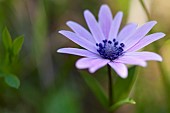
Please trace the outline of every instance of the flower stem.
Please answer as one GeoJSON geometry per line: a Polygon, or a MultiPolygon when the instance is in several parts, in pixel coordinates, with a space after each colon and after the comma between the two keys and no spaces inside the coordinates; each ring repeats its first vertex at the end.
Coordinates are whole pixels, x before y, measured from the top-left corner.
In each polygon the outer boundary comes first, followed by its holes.
{"type": "MultiPolygon", "coordinates": [[[[167,104],[167,109],[168,113],[170,113],[170,106],[169,108],[170,104],[170,95],[169,97],[170,93],[170,82],[168,78],[169,74],[170,73],[166,73],[168,72],[163,68],[163,64],[161,63],[157,66],[159,66],[160,71],[162,75],[161,77],[162,77],[163,84],[165,92],[165,96],[167,97],[165,97],[167,101],[168,106],[167,104]]],[[[158,48],[158,44],[156,43],[155,42],[154,47],[155,51],[159,54],[161,54],[158,49],[155,48],[158,48]]]]}
{"type": "MultiPolygon", "coordinates": [[[[161,73],[162,73],[162,77],[161,75],[164,84],[163,84],[165,88],[166,95],[166,99],[169,100],[167,102],[168,106],[167,107],[167,111],[170,112],[170,107],[168,107],[170,104],[170,96],[169,98],[170,92],[170,88],[169,90],[170,85],[169,80],[167,78],[168,74],[165,69],[164,69],[162,64],[159,64],[159,68],[161,73]]],[[[144,4],[143,0],[140,0],[140,2],[142,6],[146,13],[148,20],[151,20],[151,17],[147,9],[145,4],[144,4]]],[[[161,54],[157,48],[159,48],[157,43],[155,43],[153,44],[155,51],[159,54],[161,54]]]]}
{"type": "Polygon", "coordinates": [[[148,10],[147,9],[145,4],[143,0],[140,0],[140,2],[147,16],[148,20],[151,20],[151,18],[148,10]]]}
{"type": "Polygon", "coordinates": [[[113,93],[112,80],[111,69],[110,65],[107,65],[108,69],[108,89],[109,103],[109,108],[113,103],[113,93]]]}

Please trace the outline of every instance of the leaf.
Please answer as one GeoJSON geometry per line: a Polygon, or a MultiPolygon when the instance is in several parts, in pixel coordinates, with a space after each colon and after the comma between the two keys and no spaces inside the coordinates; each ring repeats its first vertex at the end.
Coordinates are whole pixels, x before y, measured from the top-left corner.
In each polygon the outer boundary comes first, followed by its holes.
{"type": "Polygon", "coordinates": [[[13,47],[12,47],[14,55],[20,54],[19,53],[22,47],[24,40],[24,36],[20,36],[16,38],[13,43],[13,47]]]}
{"type": "Polygon", "coordinates": [[[4,77],[5,75],[0,69],[0,77],[4,77]]]}
{"type": "Polygon", "coordinates": [[[119,101],[110,107],[110,111],[114,111],[115,110],[121,106],[125,104],[136,104],[136,103],[133,99],[129,98],[126,98],[126,99],[119,101]]]}
{"type": "Polygon", "coordinates": [[[101,103],[104,107],[107,107],[108,105],[108,101],[107,97],[102,88],[98,81],[92,76],[90,75],[86,72],[81,72],[81,74],[84,79],[86,83],[92,91],[96,97],[101,103]]]}
{"type": "Polygon", "coordinates": [[[79,100],[79,96],[77,91],[72,91],[75,89],[70,89],[70,87],[67,87],[63,86],[65,87],[60,87],[60,89],[58,89],[54,90],[49,93],[48,92],[46,96],[42,102],[42,98],[41,99],[42,103],[43,102],[42,110],[44,111],[40,113],[81,113],[81,105],[79,100]]]}
{"type": "Polygon", "coordinates": [[[15,75],[9,74],[3,77],[5,77],[5,82],[11,87],[18,89],[20,85],[20,81],[19,80],[15,75]]]}
{"type": "Polygon", "coordinates": [[[5,27],[2,33],[2,41],[5,48],[7,50],[11,49],[12,45],[12,39],[10,34],[7,28],[8,27],[5,27]]]}
{"type": "Polygon", "coordinates": [[[114,101],[116,102],[126,98],[128,98],[130,93],[137,78],[137,71],[138,73],[137,68],[138,67],[134,66],[130,68],[129,69],[128,77],[125,79],[123,79],[119,77],[117,78],[115,83],[114,86],[115,90],[114,88],[114,101]]]}

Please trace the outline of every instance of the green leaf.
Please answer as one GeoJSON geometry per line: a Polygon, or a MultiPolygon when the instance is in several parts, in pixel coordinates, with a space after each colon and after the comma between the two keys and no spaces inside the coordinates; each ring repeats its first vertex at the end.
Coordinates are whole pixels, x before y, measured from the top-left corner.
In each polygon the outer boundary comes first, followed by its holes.
{"type": "Polygon", "coordinates": [[[92,76],[90,75],[86,72],[81,72],[81,74],[84,79],[86,83],[92,91],[96,97],[101,103],[103,106],[107,108],[108,105],[108,101],[107,97],[102,88],[98,81],[92,76]]]}
{"type": "Polygon", "coordinates": [[[20,36],[18,37],[14,40],[12,50],[13,48],[13,54],[15,55],[19,54],[20,51],[22,47],[24,40],[24,36],[20,36]]]}
{"type": "Polygon", "coordinates": [[[43,101],[42,100],[41,98],[42,103],[43,102],[42,110],[44,111],[42,112],[40,113],[81,113],[81,105],[78,103],[80,103],[79,99],[79,95],[77,94],[80,94],[76,91],[72,91],[75,89],[70,89],[70,87],[59,87],[61,88],[52,91],[45,96],[45,100],[44,98],[43,101]]]}
{"type": "Polygon", "coordinates": [[[0,77],[4,77],[5,75],[0,69],[0,77]]]}
{"type": "Polygon", "coordinates": [[[2,33],[2,41],[5,48],[7,50],[11,49],[12,45],[12,39],[10,34],[7,28],[5,27],[2,33]]]}
{"type": "Polygon", "coordinates": [[[129,67],[128,73],[128,77],[125,79],[123,79],[119,77],[116,79],[114,86],[114,101],[116,102],[126,98],[128,98],[130,93],[137,78],[137,71],[138,73],[137,68],[138,67],[134,66],[130,68],[129,67]]]}
{"type": "Polygon", "coordinates": [[[125,104],[136,104],[136,103],[133,99],[129,98],[127,98],[122,100],[121,100],[116,103],[110,107],[110,111],[114,111],[115,110],[121,106],[125,104]]]}
{"type": "Polygon", "coordinates": [[[18,77],[14,76],[16,75],[9,74],[3,77],[5,77],[5,82],[11,87],[18,89],[20,85],[20,81],[19,81],[18,77]]]}

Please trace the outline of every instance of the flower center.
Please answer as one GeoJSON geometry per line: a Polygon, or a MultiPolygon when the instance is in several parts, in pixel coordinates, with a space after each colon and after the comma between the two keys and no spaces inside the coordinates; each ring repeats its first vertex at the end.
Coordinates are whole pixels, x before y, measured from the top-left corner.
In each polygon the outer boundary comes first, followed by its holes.
{"type": "Polygon", "coordinates": [[[120,56],[122,56],[124,52],[123,48],[125,47],[124,43],[120,43],[120,45],[118,41],[115,40],[117,39],[113,39],[113,41],[107,40],[103,40],[103,42],[101,43],[96,43],[96,46],[99,48],[97,50],[102,58],[108,59],[112,61],[116,59],[120,56]]]}

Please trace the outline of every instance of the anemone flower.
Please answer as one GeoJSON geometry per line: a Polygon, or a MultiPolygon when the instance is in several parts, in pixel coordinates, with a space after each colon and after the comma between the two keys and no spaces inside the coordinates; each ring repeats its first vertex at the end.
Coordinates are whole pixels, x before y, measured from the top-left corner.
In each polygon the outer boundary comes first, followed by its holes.
{"type": "Polygon", "coordinates": [[[148,35],[147,34],[153,27],[157,22],[156,21],[152,21],[148,22],[143,25],[138,27],[136,23],[130,23],[128,24],[119,31],[123,15],[123,12],[119,12],[115,15],[114,19],[113,17],[110,8],[106,5],[102,5],[99,11],[98,17],[98,21],[96,20],[94,16],[89,10],[85,10],[84,13],[85,20],[87,24],[90,31],[90,32],[83,27],[77,23],[72,21],[68,21],[67,24],[73,31],[62,30],[58,32],[63,35],[72,41],[84,48],[85,49],[71,48],[61,48],[56,52],[76,55],[84,57],[85,58],[80,58],[76,63],[76,67],[79,69],[84,69],[88,68],[89,72],[93,73],[97,70],[101,68],[106,65],[108,65],[113,68],[118,75],[123,78],[126,78],[128,74],[128,70],[126,64],[131,65],[137,65],[145,67],[148,64],[145,62],[149,60],[162,61],[162,57],[156,53],[144,51],[142,52],[138,52],[138,50],[159,39],[165,36],[165,34],[160,32],[159,33],[155,33],[148,35]]]}

